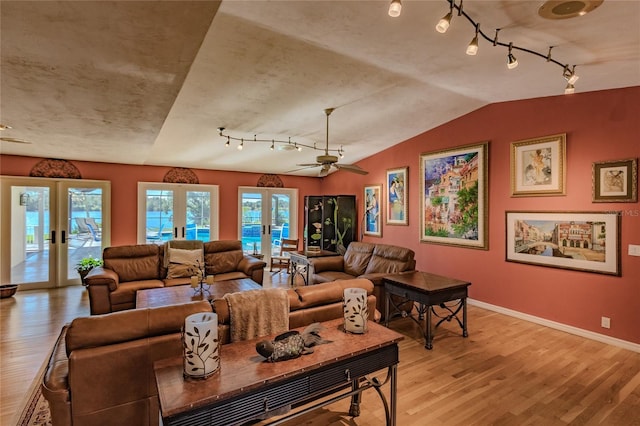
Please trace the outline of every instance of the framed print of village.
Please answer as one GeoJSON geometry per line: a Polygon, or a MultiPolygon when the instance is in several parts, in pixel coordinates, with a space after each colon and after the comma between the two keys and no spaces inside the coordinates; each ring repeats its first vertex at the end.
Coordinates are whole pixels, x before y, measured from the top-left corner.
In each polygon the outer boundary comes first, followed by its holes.
{"type": "Polygon", "coordinates": [[[460,147],[436,152],[420,154],[421,207],[420,242],[443,244],[488,250],[488,202],[487,198],[488,162],[488,142],[460,147]]]}
{"type": "Polygon", "coordinates": [[[540,212],[506,211],[506,261],[516,262],[621,276],[620,250],[620,230],[621,212],[540,212]]]}

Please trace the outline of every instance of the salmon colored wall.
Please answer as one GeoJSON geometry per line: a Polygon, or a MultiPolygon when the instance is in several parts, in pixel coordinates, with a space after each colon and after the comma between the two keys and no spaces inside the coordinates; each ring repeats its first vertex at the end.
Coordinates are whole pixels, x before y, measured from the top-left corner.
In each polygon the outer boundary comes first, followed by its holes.
{"type": "MultiPolygon", "coordinates": [[[[137,182],[162,182],[165,175],[172,167],[127,165],[120,164],[71,161],[78,169],[84,179],[106,180],[111,182],[111,245],[135,244],[137,232],[137,182]]],[[[237,211],[239,186],[256,186],[261,174],[195,169],[191,169],[197,176],[201,184],[219,185],[219,219],[219,239],[237,239],[238,219],[237,211]]],[[[11,156],[0,156],[1,174],[11,176],[28,176],[31,170],[42,158],[11,156]]],[[[305,195],[321,194],[321,181],[315,178],[286,176],[281,177],[285,188],[298,188],[298,196],[301,201],[305,195]]],[[[304,212],[303,203],[299,202],[298,229],[300,241],[302,241],[303,216],[304,212]]]]}
{"type": "Polygon", "coordinates": [[[418,269],[471,281],[470,298],[542,318],[640,344],[640,257],[628,256],[628,244],[640,244],[640,203],[592,203],[591,186],[592,162],[640,157],[640,87],[492,104],[415,137],[358,163],[371,174],[341,179],[340,173],[324,178],[323,192],[358,193],[359,210],[362,215],[362,193],[364,184],[384,184],[386,169],[409,166],[409,226],[383,226],[383,238],[364,237],[364,241],[381,242],[409,247],[415,251],[418,269]],[[489,140],[489,251],[419,243],[419,207],[420,203],[419,154],[489,140]],[[505,214],[506,210],[622,211],[621,277],[505,262],[505,214]],[[567,134],[567,169],[566,196],[514,198],[510,197],[510,143],[514,141],[559,134],[567,134]],[[611,317],[611,328],[607,330],[600,327],[601,316],[611,317]]]}

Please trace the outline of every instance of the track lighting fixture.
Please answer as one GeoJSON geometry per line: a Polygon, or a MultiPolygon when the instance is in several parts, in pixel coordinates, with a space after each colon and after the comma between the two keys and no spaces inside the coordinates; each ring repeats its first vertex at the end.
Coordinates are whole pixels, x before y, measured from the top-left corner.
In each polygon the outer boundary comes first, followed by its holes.
{"type": "MultiPolygon", "coordinates": [[[[286,151],[296,151],[301,152],[305,148],[311,149],[315,151],[320,151],[325,152],[325,148],[318,148],[315,143],[309,144],[292,141],[290,137],[286,140],[270,139],[258,139],[256,134],[253,138],[245,140],[244,138],[234,137],[224,133],[225,128],[219,126],[218,131],[220,137],[226,138],[225,147],[229,147],[231,140],[240,142],[236,149],[243,150],[245,142],[268,143],[270,151],[275,151],[276,149],[286,151]]],[[[339,155],[343,158],[344,149],[341,147],[338,149],[328,149],[327,153],[332,153],[339,155]]]]}
{"type": "Polygon", "coordinates": [[[392,0],[392,1],[389,7],[388,12],[389,16],[393,17],[397,17],[400,16],[402,7],[401,0],[392,0]]]}
{"type": "Polygon", "coordinates": [[[554,46],[550,46],[546,55],[528,48],[516,46],[511,43],[506,44],[498,41],[498,33],[501,29],[496,29],[494,39],[489,38],[484,32],[480,30],[480,24],[470,17],[467,13],[463,11],[463,0],[458,0],[460,3],[456,3],[457,0],[446,0],[450,8],[449,13],[439,20],[436,26],[436,30],[440,33],[445,33],[448,29],[450,25],[454,10],[457,10],[457,15],[462,16],[475,27],[475,35],[469,44],[466,50],[466,55],[476,55],[478,50],[478,42],[480,37],[490,42],[495,46],[508,47],[507,64],[508,69],[512,69],[518,67],[518,62],[513,53],[514,49],[540,57],[563,68],[563,77],[569,82],[564,92],[568,94],[575,92],[575,82],[579,79],[575,72],[575,64],[570,70],[568,64],[564,64],[556,60],[551,57],[551,51],[554,46]]]}
{"type": "Polygon", "coordinates": [[[477,54],[478,48],[478,42],[479,24],[476,24],[476,30],[475,35],[469,44],[466,50],[466,54],[472,56],[477,54]]]}
{"type": "Polygon", "coordinates": [[[518,62],[514,55],[512,53],[512,43],[509,43],[509,50],[507,64],[507,68],[509,69],[513,69],[517,67],[518,66],[518,62]]]}

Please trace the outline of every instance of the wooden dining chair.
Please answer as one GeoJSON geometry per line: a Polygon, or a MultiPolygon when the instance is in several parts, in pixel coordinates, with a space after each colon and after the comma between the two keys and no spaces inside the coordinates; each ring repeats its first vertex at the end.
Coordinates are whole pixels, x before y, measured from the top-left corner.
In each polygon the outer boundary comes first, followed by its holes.
{"type": "Polygon", "coordinates": [[[296,251],[298,248],[298,239],[282,239],[280,246],[280,250],[278,255],[271,256],[270,267],[270,272],[272,272],[276,269],[275,273],[280,273],[283,269],[290,273],[290,259],[289,252],[296,251]]]}

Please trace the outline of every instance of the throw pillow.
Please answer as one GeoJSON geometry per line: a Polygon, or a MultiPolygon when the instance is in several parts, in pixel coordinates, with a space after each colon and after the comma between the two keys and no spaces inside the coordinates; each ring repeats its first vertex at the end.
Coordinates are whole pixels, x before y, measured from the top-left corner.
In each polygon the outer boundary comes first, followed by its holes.
{"type": "Polygon", "coordinates": [[[202,249],[194,250],[189,250],[169,248],[169,264],[167,274],[167,279],[182,278],[187,278],[193,276],[201,276],[201,271],[200,267],[204,269],[204,253],[202,249]]]}

